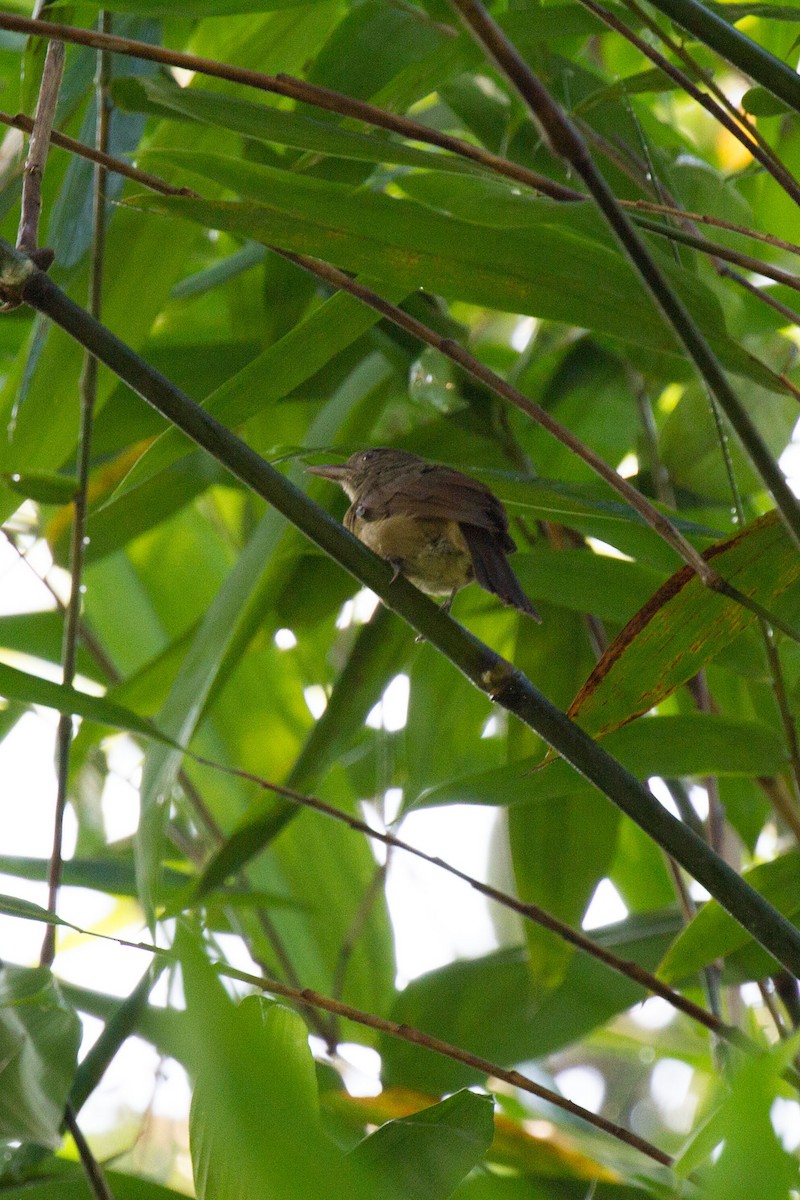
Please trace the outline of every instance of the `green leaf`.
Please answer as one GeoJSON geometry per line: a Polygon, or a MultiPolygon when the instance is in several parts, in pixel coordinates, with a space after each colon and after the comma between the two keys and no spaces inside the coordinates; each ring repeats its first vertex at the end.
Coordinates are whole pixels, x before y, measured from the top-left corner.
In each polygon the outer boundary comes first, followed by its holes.
{"type": "MultiPolygon", "coordinates": [[[[147,212],[174,215],[300,253],[332,261],[340,267],[380,278],[382,286],[422,286],[442,295],[506,311],[524,313],[592,328],[634,344],[675,354],[678,347],[631,266],[613,248],[576,231],[566,206],[531,200],[538,218],[515,230],[476,225],[432,211],[416,203],[296,175],[260,165],[203,153],[170,151],[168,160],[258,201],[231,202],[189,197],[138,197],[130,203],[147,212]],[[597,277],[605,280],[601,298],[592,283],[597,277]],[[413,239],[414,255],[408,255],[409,237],[413,239]]],[[[722,315],[715,297],[689,274],[670,270],[688,307],[727,366],[749,374],[756,369],[759,379],[772,387],[773,380],[726,337],[722,315]]],[[[166,155],[154,151],[149,157],[161,163],[166,155]]]]}
{"type": "Polygon", "coordinates": [[[139,895],[149,919],[153,918],[158,901],[164,833],[172,788],[182,761],[182,751],[170,747],[189,743],[229,646],[256,584],[283,531],[283,521],[272,509],[263,518],[201,623],[189,647],[180,671],[159,716],[160,725],[176,734],[169,746],[155,748],[148,754],[143,775],[141,797],[142,812],[136,840],[136,866],[139,895]]]}
{"type": "MultiPolygon", "coordinates": [[[[130,494],[113,499],[90,514],[88,525],[90,541],[86,548],[85,563],[89,566],[129,544],[137,537],[163,524],[168,518],[184,509],[198,496],[214,485],[226,481],[226,473],[216,461],[200,451],[171,466],[157,478],[148,480],[130,494]]],[[[58,546],[66,552],[67,532],[66,528],[58,546]]]]}
{"type": "MultiPolygon", "coordinates": [[[[414,979],[398,996],[391,1014],[393,1020],[421,1029],[503,1066],[547,1056],[572,1044],[646,997],[644,988],[581,952],[571,957],[561,984],[538,998],[525,949],[518,947],[496,951],[477,959],[452,963],[414,979]]],[[[385,1085],[448,1091],[482,1082],[481,1073],[463,1064],[431,1056],[419,1047],[382,1035],[379,1045],[385,1085]]],[[[592,938],[624,959],[629,959],[652,971],[682,923],[678,912],[640,914],[592,932],[592,938]]]]}
{"type": "MultiPolygon", "coordinates": [[[[659,974],[667,983],[684,979],[718,958],[724,958],[750,943],[750,936],[721,907],[716,900],[712,899],[706,902],[670,949],[659,968],[659,974]]],[[[793,919],[800,911],[800,851],[792,850],[769,862],[762,863],[744,872],[742,877],[784,915],[793,919]]]]}
{"type": "Polygon", "coordinates": [[[137,77],[115,81],[113,92],[115,99],[124,110],[157,114],[161,116],[180,116],[248,137],[314,153],[373,163],[387,163],[436,169],[456,173],[474,173],[478,168],[469,162],[454,155],[409,146],[380,135],[357,132],[306,116],[297,111],[289,111],[228,96],[220,96],[198,88],[186,89],[162,80],[137,77]]]}
{"type": "Polygon", "coordinates": [[[91,696],[74,688],[52,682],[0,663],[0,695],[28,704],[40,704],[66,714],[73,714],[104,725],[141,735],[173,747],[175,742],[150,723],[128,709],[102,697],[91,696]]]}
{"type": "MultiPolygon", "coordinates": [[[[4,648],[22,653],[60,666],[63,640],[64,615],[56,610],[14,614],[0,617],[0,643],[4,648]]],[[[80,644],[78,648],[77,667],[80,675],[103,682],[107,680],[96,659],[80,644]]]]}
{"type": "Polygon", "coordinates": [[[43,504],[66,504],[74,500],[78,487],[78,481],[74,477],[42,472],[31,472],[33,473],[4,475],[3,479],[10,490],[43,504]]]}
{"type": "Polygon", "coordinates": [[[353,1161],[370,1170],[380,1182],[381,1196],[387,1200],[446,1200],[457,1185],[483,1158],[492,1142],[494,1132],[493,1097],[463,1090],[443,1101],[409,1116],[389,1121],[359,1144],[351,1154],[353,1161]]]}
{"type": "MultiPolygon", "coordinates": [[[[543,600],[578,612],[589,613],[604,620],[625,621],[642,607],[663,581],[663,574],[644,565],[585,550],[556,550],[552,547],[538,545],[516,554],[512,565],[527,594],[538,600],[543,600]]],[[[607,535],[611,540],[615,535],[607,530],[607,535]]]]}
{"type": "MultiPolygon", "coordinates": [[[[124,858],[69,859],[63,863],[61,879],[65,886],[85,888],[115,896],[136,897],[137,892],[134,866],[127,854],[124,858]]],[[[219,905],[232,906],[299,907],[292,899],[284,895],[247,889],[231,888],[211,892],[207,899],[219,905]]],[[[24,879],[45,882],[48,877],[49,860],[18,856],[0,855],[0,872],[24,879]]],[[[190,877],[186,872],[164,867],[161,886],[166,897],[183,896],[187,891],[190,877]]],[[[29,902],[8,897],[0,899],[3,910],[18,916],[36,913],[38,919],[45,919],[46,911],[29,902]]]]}
{"type": "MultiPolygon", "coordinates": [[[[589,733],[603,734],[649,710],[719,653],[757,619],[752,612],[706,588],[689,566],[683,568],[670,578],[608,648],[567,712],[589,733]]],[[[796,627],[800,619],[800,563],[796,549],[778,514],[774,511],[750,524],[742,533],[707,550],[706,557],[725,580],[796,627]]]]}
{"type": "MultiPolygon", "coordinates": [[[[401,667],[411,649],[413,633],[387,609],[380,605],[369,621],[359,630],[347,660],[335,682],[324,712],[312,727],[287,781],[288,786],[298,789],[309,788],[323,778],[339,757],[354,743],[375,703],[379,700],[388,679],[401,667]]],[[[243,864],[244,859],[228,858],[229,867],[219,861],[220,877],[231,874],[243,864]]],[[[213,858],[205,871],[213,871],[213,858]]],[[[226,854],[226,848],[221,848],[220,855],[226,854]]]]}
{"type": "Polygon", "coordinates": [[[52,925],[62,925],[74,928],[70,924],[36,903],[20,897],[8,895],[0,895],[0,911],[5,915],[26,920],[30,920],[52,925]]]}
{"type": "MultiPolygon", "coordinates": [[[[787,106],[762,87],[752,87],[742,96],[741,105],[745,111],[756,117],[768,117],[786,114],[788,111],[787,106]]],[[[794,20],[797,20],[797,13],[794,9],[794,20]]]]}
{"type": "MultiPolygon", "coordinates": [[[[16,1186],[4,1181],[3,1188],[4,1200],[87,1200],[86,1177],[83,1167],[77,1162],[70,1162],[57,1158],[50,1158],[46,1166],[40,1169],[39,1173],[27,1178],[16,1186]]],[[[104,1166],[103,1172],[114,1200],[184,1200],[184,1194],[147,1179],[139,1178],[108,1169],[104,1166]]]]}
{"type": "Polygon", "coordinates": [[[252,996],[236,1008],[225,993],[198,944],[182,929],[175,943],[182,963],[186,996],[186,1021],[191,1069],[196,1078],[190,1118],[190,1141],[198,1200],[214,1200],[221,1196],[236,1196],[243,1200],[262,1200],[266,1196],[279,1196],[284,1200],[307,1200],[309,1195],[324,1195],[332,1200],[360,1200],[368,1195],[359,1174],[324,1134],[319,1123],[317,1087],[306,1027],[300,1017],[281,1006],[252,996]]]}
{"type": "Polygon", "coordinates": [[[32,1142],[52,1148],[60,1146],[63,1115],[75,1068],[81,1035],[81,1025],[77,1015],[65,1001],[56,982],[46,968],[25,968],[5,965],[0,968],[0,1139],[32,1142]]]}
{"type": "Polygon", "coordinates": [[[757,1178],[759,1196],[766,1200],[785,1200],[800,1182],[797,1159],[784,1148],[771,1118],[775,1102],[786,1090],[780,1079],[800,1045],[800,1037],[796,1035],[767,1053],[741,1059],[723,1086],[718,1086],[715,1108],[685,1149],[676,1165],[676,1172],[683,1177],[694,1171],[702,1180],[703,1196],[711,1200],[744,1200],[749,1194],[749,1181],[757,1178]]]}
{"type": "MultiPolygon", "coordinates": [[[[787,767],[788,757],[780,738],[773,729],[755,722],[733,721],[710,714],[695,713],[684,715],[648,717],[614,731],[603,738],[603,747],[642,780],[658,775],[666,778],[739,775],[760,777],[780,774],[787,767]]],[[[496,769],[456,778],[423,791],[412,806],[419,807],[458,803],[508,805],[552,803],[579,791],[593,790],[565,760],[552,761],[542,768],[540,760],[532,757],[496,769]]]]}
{"type": "MultiPolygon", "coordinates": [[[[269,410],[271,406],[311,377],[335,356],[350,345],[381,318],[352,297],[340,293],[332,297],[209,396],[203,406],[215,417],[230,427],[239,426],[258,412],[269,410]]],[[[194,449],[193,443],[174,428],[164,433],[136,464],[118,489],[118,495],[122,496],[194,449]]],[[[397,302],[406,294],[407,288],[401,287],[387,293],[387,298],[397,302]]]]}

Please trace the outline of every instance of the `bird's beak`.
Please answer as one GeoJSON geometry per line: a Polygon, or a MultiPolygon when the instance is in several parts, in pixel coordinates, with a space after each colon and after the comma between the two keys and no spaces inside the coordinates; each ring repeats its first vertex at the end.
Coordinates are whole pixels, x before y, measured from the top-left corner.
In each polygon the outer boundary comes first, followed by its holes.
{"type": "Polygon", "coordinates": [[[331,464],[329,465],[310,466],[306,468],[306,472],[314,474],[341,484],[349,476],[348,467],[344,464],[331,464]]]}

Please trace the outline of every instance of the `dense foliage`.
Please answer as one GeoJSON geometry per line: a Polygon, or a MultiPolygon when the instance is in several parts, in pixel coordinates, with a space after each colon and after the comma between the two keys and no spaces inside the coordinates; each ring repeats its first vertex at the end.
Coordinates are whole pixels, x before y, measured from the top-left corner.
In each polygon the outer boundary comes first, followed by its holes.
{"type": "MultiPolygon", "coordinates": [[[[777,466],[797,419],[800,100],[796,4],[615,0],[500,0],[486,8],[558,107],[541,109],[500,48],[493,60],[473,33],[483,6],[439,0],[117,0],[106,5],[45,3],[38,17],[65,24],[66,58],[54,129],[84,145],[107,144],[105,243],[98,236],[95,169],[75,145],[52,145],[43,178],[40,244],[55,252],[48,279],[167,378],[162,391],[102,337],[92,345],[108,364],[87,380],[82,320],[38,283],[0,321],[0,496],[5,540],[47,580],[38,611],[0,615],[0,735],[10,746],[33,711],[61,712],[60,784],[77,840],[49,857],[2,852],[4,930],[22,930],[27,952],[0,971],[0,1194],[38,1199],[88,1194],[163,1200],[191,1187],[179,1131],[122,1107],[91,1151],[80,1140],[81,1110],[129,1037],[182,1064],[192,1081],[191,1168],[198,1197],[388,1197],[392,1200],[628,1200],[672,1196],[780,1200],[799,1193],[797,1073],[800,763],[795,723],[800,697],[800,513],[777,466]],[[541,627],[472,585],[455,598],[452,622],[346,539],[292,484],[340,519],[345,497],[303,469],[373,445],[403,447],[481,478],[506,504],[518,548],[513,569],[544,618],[541,627]],[[471,933],[472,907],[449,936],[463,955],[407,982],[396,973],[395,926],[420,886],[418,942],[442,922],[441,864],[414,876],[395,840],[444,828],[460,863],[467,820],[460,805],[483,806],[493,942],[471,933]],[[115,36],[226,65],[96,52],[73,31],[101,28],[115,36]],[[87,890],[104,900],[93,932],[58,927],[55,960],[40,940],[87,890]],[[223,428],[196,447],[189,396],[281,473],[247,465],[223,428]],[[611,467],[605,477],[537,421],[541,409],[611,467]],[[354,1044],[380,1053],[380,1083],[359,1097],[354,1044]],[[162,948],[150,956],[128,946],[80,960],[99,932],[162,948]],[[102,1033],[79,1064],[80,1013],[100,1018],[102,1033]],[[552,149],[558,111],[587,159],[552,149]],[[595,759],[539,691],[609,752],[595,759]],[[646,284],[622,228],[630,229],[659,278],[646,284]],[[69,571],[81,613],[64,636],[69,571]],[[63,883],[54,918],[39,880],[63,883]],[[696,552],[741,595],[721,595],[696,552]],[[589,946],[555,923],[580,931],[593,900],[589,946]],[[595,204],[602,178],[623,206],[595,204]],[[655,507],[620,494],[614,471],[655,507]],[[750,883],[768,902],[749,919],[750,883]],[[91,1175],[94,1158],[111,1158],[105,1181],[91,1175]],[[124,830],[137,788],[136,831],[124,830]]],[[[35,115],[47,43],[13,22],[33,5],[12,0],[0,15],[0,64],[7,129],[0,157],[0,237],[16,242],[27,142],[13,113],[35,115]]],[[[24,820],[24,776],[5,789],[5,824],[24,820]]],[[[13,290],[14,254],[0,251],[0,284],[13,290]]]]}

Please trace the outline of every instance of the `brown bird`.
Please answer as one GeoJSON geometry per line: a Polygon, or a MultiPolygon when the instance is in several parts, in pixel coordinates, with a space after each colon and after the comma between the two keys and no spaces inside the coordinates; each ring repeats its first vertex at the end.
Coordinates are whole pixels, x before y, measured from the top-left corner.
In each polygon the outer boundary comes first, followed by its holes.
{"type": "Polygon", "coordinates": [[[448,610],[457,591],[473,580],[505,603],[541,622],[541,617],[523,591],[506,558],[517,549],[508,531],[508,518],[502,502],[480,482],[453,469],[429,463],[415,454],[401,450],[377,448],[357,453],[344,463],[308,467],[309,472],[339,483],[351,502],[343,520],[346,527],[385,560],[423,591],[434,596],[449,595],[444,608],[448,610]]]}

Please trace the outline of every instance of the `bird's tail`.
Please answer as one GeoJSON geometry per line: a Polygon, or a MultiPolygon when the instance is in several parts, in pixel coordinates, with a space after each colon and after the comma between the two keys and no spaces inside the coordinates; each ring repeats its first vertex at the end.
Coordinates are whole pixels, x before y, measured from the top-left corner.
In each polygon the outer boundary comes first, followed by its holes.
{"type": "Polygon", "coordinates": [[[472,560],[476,581],[486,590],[496,595],[505,604],[512,606],[541,623],[542,618],[524,592],[508,562],[505,551],[501,548],[495,535],[489,531],[475,526],[463,524],[460,527],[468,546],[472,560]]]}

